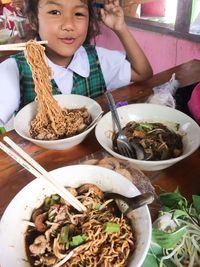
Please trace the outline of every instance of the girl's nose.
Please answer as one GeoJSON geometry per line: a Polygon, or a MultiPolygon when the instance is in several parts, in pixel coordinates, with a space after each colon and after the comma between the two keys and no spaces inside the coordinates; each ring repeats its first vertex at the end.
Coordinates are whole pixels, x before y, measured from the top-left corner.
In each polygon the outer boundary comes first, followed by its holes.
{"type": "Polygon", "coordinates": [[[64,18],[63,19],[61,25],[61,30],[66,31],[73,31],[74,27],[73,19],[70,17],[66,17],[64,18]]]}

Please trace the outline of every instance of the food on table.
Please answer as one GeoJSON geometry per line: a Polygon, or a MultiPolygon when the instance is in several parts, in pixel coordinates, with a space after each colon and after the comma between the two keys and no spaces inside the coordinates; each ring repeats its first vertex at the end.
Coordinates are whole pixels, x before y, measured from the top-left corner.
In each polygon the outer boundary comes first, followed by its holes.
{"type": "Polygon", "coordinates": [[[35,86],[35,91],[37,95],[36,100],[38,104],[38,110],[35,118],[31,121],[30,132],[31,137],[36,139],[47,140],[51,140],[63,138],[70,137],[82,132],[87,126],[91,123],[92,119],[86,107],[79,108],[75,109],[61,108],[58,103],[53,97],[52,93],[51,74],[51,70],[47,64],[45,58],[44,47],[41,45],[31,40],[26,45],[26,58],[32,72],[32,75],[35,86]]]}
{"type": "Polygon", "coordinates": [[[134,250],[135,246],[135,236],[130,221],[127,217],[123,217],[117,206],[113,200],[104,200],[104,194],[97,186],[90,184],[85,184],[77,188],[68,188],[73,195],[87,207],[87,211],[82,213],[77,212],[73,207],[65,202],[57,195],[53,195],[46,197],[42,205],[34,210],[31,217],[30,225],[27,230],[25,239],[27,255],[31,266],[58,266],[85,266],[89,267],[98,266],[126,266],[130,256],[134,250]]]}
{"type": "Polygon", "coordinates": [[[195,267],[200,266],[200,195],[193,195],[191,204],[190,204],[182,194],[177,190],[174,192],[164,192],[159,195],[159,199],[161,206],[158,219],[153,223],[152,240],[148,255],[142,267],[155,266],[153,267],[177,266],[184,267],[188,266],[195,267]]]}
{"type": "Polygon", "coordinates": [[[86,107],[81,108],[72,109],[64,108],[61,111],[63,115],[63,121],[60,121],[60,130],[58,127],[57,129],[51,125],[56,125],[59,127],[59,121],[54,121],[53,117],[48,116],[43,116],[44,118],[45,123],[43,123],[43,127],[40,126],[41,122],[38,120],[43,118],[40,116],[35,118],[31,123],[30,133],[31,137],[35,139],[46,140],[53,140],[70,137],[79,134],[85,130],[88,125],[92,122],[92,120],[91,116],[86,107]]]}
{"type": "MultiPolygon", "coordinates": [[[[147,160],[164,160],[179,157],[183,152],[183,147],[182,136],[178,133],[170,129],[162,123],[139,122],[131,121],[126,124],[126,125],[123,129],[125,134],[130,142],[130,144],[133,139],[142,145],[145,151],[151,157],[147,160]]],[[[115,152],[119,153],[117,146],[116,140],[118,136],[118,133],[114,133],[113,138],[113,148],[115,152]]]]}

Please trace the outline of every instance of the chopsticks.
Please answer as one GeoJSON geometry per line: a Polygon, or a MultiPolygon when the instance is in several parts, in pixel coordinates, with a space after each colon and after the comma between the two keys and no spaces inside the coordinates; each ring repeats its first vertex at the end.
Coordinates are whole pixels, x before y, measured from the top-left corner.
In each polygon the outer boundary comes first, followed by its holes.
{"type": "MultiPolygon", "coordinates": [[[[27,43],[14,43],[12,44],[8,44],[0,45],[0,51],[22,51],[26,49],[26,47],[25,49],[27,43]]],[[[40,45],[46,44],[49,42],[47,41],[36,41],[37,44],[42,44],[40,45]]]]}
{"type": "Polygon", "coordinates": [[[53,180],[53,177],[38,163],[25,152],[16,144],[8,137],[6,136],[2,139],[14,150],[12,150],[7,146],[4,143],[0,142],[0,148],[7,154],[11,157],[37,178],[38,178],[44,181],[48,187],[58,194],[76,209],[79,211],[85,211],[86,207],[76,198],[65,188],[53,180]],[[13,152],[16,151],[17,153],[13,152]]]}

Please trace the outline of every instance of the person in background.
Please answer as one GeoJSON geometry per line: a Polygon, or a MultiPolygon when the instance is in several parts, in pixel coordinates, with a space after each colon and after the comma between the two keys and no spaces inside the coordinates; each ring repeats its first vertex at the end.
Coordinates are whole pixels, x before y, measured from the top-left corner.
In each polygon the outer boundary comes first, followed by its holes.
{"type": "MultiPolygon", "coordinates": [[[[34,32],[37,40],[48,40],[45,50],[48,64],[51,69],[53,74],[52,81],[52,94],[71,94],[69,93],[84,95],[93,98],[103,94],[107,90],[115,89],[126,85],[132,82],[144,81],[152,76],[152,69],[144,53],[129,30],[125,22],[123,10],[119,4],[119,0],[108,0],[100,11],[102,22],[108,27],[115,32],[123,45],[126,53],[118,51],[114,51],[92,45],[91,42],[100,32],[98,17],[94,10],[94,5],[95,1],[89,0],[56,0],[52,1],[46,0],[26,0],[25,3],[27,16],[34,32]]],[[[24,52],[14,55],[0,64],[0,78],[1,82],[0,107],[0,126],[4,125],[9,119],[13,113],[34,100],[36,95],[34,90],[34,86],[31,71],[26,61],[24,52]]]]}
{"type": "Polygon", "coordinates": [[[1,29],[7,27],[5,28],[12,29],[14,27],[14,23],[9,19],[9,16],[13,14],[13,9],[12,5],[11,0],[0,0],[0,15],[2,16],[1,19],[1,25],[0,27],[1,29]],[[2,26],[3,24],[3,28],[2,26]]]}
{"type": "Polygon", "coordinates": [[[12,11],[12,12],[17,11],[15,12],[20,12],[20,13],[24,11],[24,0],[0,0],[0,15],[3,15],[3,8],[5,7],[12,11]]]}
{"type": "Polygon", "coordinates": [[[12,5],[16,14],[19,16],[23,16],[25,11],[24,12],[24,8],[25,10],[24,3],[25,5],[24,0],[11,0],[12,5]]]}

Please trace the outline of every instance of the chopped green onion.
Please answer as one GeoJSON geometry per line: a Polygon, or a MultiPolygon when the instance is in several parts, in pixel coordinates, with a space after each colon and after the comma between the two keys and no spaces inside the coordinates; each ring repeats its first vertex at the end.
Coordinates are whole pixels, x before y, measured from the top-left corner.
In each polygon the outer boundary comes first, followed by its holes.
{"type": "Polygon", "coordinates": [[[96,210],[99,210],[101,206],[101,204],[100,203],[96,203],[94,206],[95,211],[96,210]]]}
{"type": "Polygon", "coordinates": [[[118,233],[120,231],[120,227],[117,223],[107,222],[104,224],[104,231],[108,233],[118,233]]]}
{"type": "Polygon", "coordinates": [[[52,213],[54,214],[48,214],[48,219],[50,222],[54,222],[53,221],[56,215],[56,213],[52,213]]]}
{"type": "Polygon", "coordinates": [[[136,128],[139,130],[144,130],[145,129],[149,130],[153,130],[153,125],[150,123],[139,123],[139,124],[136,128]]]}
{"type": "Polygon", "coordinates": [[[79,245],[85,242],[86,240],[87,242],[87,237],[84,233],[83,235],[79,235],[75,236],[72,237],[72,241],[70,241],[70,246],[74,247],[79,245]]]}
{"type": "Polygon", "coordinates": [[[59,243],[63,244],[67,244],[69,242],[68,238],[69,232],[69,227],[67,224],[65,227],[64,225],[61,229],[59,241],[59,243]]]}
{"type": "Polygon", "coordinates": [[[58,194],[55,194],[51,195],[51,198],[56,201],[59,201],[60,200],[60,196],[58,194]]]}
{"type": "Polygon", "coordinates": [[[48,208],[52,206],[57,203],[60,199],[60,196],[56,194],[51,195],[50,197],[46,197],[44,203],[45,208],[48,208]]]}
{"type": "Polygon", "coordinates": [[[50,197],[46,197],[44,202],[45,206],[45,207],[49,207],[51,203],[51,198],[50,197]]]}

